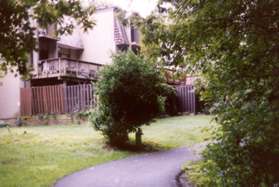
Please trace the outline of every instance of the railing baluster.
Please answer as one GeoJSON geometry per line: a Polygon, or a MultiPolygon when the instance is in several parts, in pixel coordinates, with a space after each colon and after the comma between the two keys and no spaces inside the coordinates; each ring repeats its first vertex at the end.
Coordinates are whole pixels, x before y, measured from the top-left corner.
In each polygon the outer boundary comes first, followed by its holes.
{"type": "Polygon", "coordinates": [[[83,61],[70,59],[66,58],[53,58],[51,59],[41,60],[38,67],[38,72],[33,76],[39,78],[53,77],[58,76],[58,77],[63,76],[67,76],[67,74],[70,76],[74,76],[77,78],[91,79],[96,79],[95,73],[92,73],[92,71],[98,71],[101,65],[94,63],[87,62],[83,61]]]}
{"type": "Polygon", "coordinates": [[[58,58],[58,73],[60,77],[61,75],[61,65],[60,58],[58,58]]]}

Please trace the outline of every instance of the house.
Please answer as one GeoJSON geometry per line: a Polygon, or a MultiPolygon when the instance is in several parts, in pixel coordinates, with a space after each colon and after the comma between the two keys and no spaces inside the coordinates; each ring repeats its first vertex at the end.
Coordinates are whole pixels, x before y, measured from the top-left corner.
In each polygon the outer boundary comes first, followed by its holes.
{"type": "Polygon", "coordinates": [[[116,52],[126,50],[129,48],[135,52],[140,51],[139,38],[139,32],[134,26],[124,26],[117,16],[117,8],[107,6],[97,8],[93,18],[96,24],[94,28],[85,32],[76,25],[71,35],[55,36],[56,25],[51,25],[46,29],[42,29],[38,28],[35,36],[37,40],[38,50],[34,51],[30,54],[30,63],[33,67],[32,78],[26,82],[11,72],[0,78],[0,119],[16,118],[20,115],[21,97],[20,88],[54,85],[74,85],[88,83],[92,81],[96,81],[98,77],[98,72],[102,66],[112,63],[111,55],[116,52]]]}

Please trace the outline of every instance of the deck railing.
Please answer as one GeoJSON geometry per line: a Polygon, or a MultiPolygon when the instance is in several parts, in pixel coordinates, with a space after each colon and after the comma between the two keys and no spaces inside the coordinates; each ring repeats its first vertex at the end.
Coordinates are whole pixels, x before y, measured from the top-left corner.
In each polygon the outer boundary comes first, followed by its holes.
{"type": "Polygon", "coordinates": [[[97,72],[101,66],[102,65],[98,64],[78,60],[74,59],[64,58],[54,58],[52,59],[48,59],[39,61],[38,66],[38,71],[33,74],[33,78],[41,78],[62,77],[69,77],[85,79],[93,79],[91,80],[97,79],[97,72]]]}

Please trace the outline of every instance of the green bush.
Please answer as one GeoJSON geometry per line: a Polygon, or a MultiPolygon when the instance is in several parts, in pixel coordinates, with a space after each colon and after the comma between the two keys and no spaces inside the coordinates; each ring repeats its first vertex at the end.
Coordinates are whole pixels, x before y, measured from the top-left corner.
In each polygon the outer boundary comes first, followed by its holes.
{"type": "Polygon", "coordinates": [[[98,105],[96,110],[92,115],[92,122],[95,128],[103,133],[108,140],[110,144],[117,145],[125,144],[128,140],[128,133],[133,132],[139,127],[144,124],[148,124],[152,119],[162,112],[164,108],[164,95],[169,92],[169,87],[164,84],[164,81],[158,70],[149,63],[145,61],[143,57],[138,56],[131,52],[114,55],[113,60],[113,64],[104,68],[101,73],[101,77],[97,84],[98,105]]]}
{"type": "Polygon", "coordinates": [[[233,1],[215,0],[201,1],[175,0],[170,2],[173,6],[170,14],[172,22],[167,22],[166,31],[172,31],[170,35],[162,34],[164,27],[156,23],[150,35],[155,39],[150,41],[161,46],[165,45],[169,49],[165,54],[170,56],[174,59],[173,54],[183,55],[184,66],[203,76],[206,81],[205,88],[202,92],[202,97],[212,105],[210,112],[216,115],[216,120],[219,126],[214,130],[212,144],[208,146],[203,154],[204,162],[196,176],[200,174],[208,178],[204,186],[272,186],[279,183],[279,82],[279,31],[278,26],[279,0],[261,1],[233,1]]]}
{"type": "Polygon", "coordinates": [[[174,88],[172,87],[171,86],[168,90],[168,91],[165,95],[166,100],[165,101],[165,113],[170,116],[174,116],[178,114],[178,100],[176,92],[174,88]]]}
{"type": "Polygon", "coordinates": [[[206,114],[210,114],[210,108],[212,107],[213,103],[212,97],[209,92],[205,92],[208,88],[208,81],[201,77],[199,77],[195,82],[195,87],[196,97],[198,98],[197,103],[197,109],[198,111],[206,114]]]}

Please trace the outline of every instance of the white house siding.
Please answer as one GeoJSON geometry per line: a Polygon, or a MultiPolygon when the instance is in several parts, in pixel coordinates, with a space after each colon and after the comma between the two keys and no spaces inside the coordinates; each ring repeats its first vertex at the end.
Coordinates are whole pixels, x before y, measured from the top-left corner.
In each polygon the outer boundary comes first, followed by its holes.
{"type": "MultiPolygon", "coordinates": [[[[96,24],[93,28],[84,33],[80,27],[76,27],[71,35],[62,35],[56,45],[55,41],[49,43],[47,46],[49,50],[48,58],[53,58],[58,56],[58,47],[60,47],[64,50],[71,50],[70,58],[78,59],[84,61],[96,63],[105,65],[112,63],[112,54],[116,52],[115,31],[114,24],[115,16],[114,9],[112,6],[111,8],[99,9],[94,13],[93,18],[96,24]]],[[[24,86],[19,77],[14,77],[14,74],[8,73],[4,78],[0,78],[0,119],[5,119],[18,117],[20,113],[20,88],[24,86]]],[[[37,61],[38,63],[39,56],[38,51],[34,51],[32,55],[34,70],[36,72],[38,68],[37,61]]],[[[39,47],[44,47],[43,45],[39,47]]]]}
{"type": "Polygon", "coordinates": [[[111,55],[112,55],[115,50],[114,33],[114,13],[113,8],[108,8],[103,10],[99,10],[94,14],[93,18],[96,24],[93,29],[92,29],[87,32],[81,32],[81,39],[83,46],[84,50],[81,56],[81,60],[98,63],[101,64],[108,64],[112,63],[111,55]]]}
{"type": "Polygon", "coordinates": [[[19,116],[20,110],[20,87],[22,87],[24,83],[20,80],[19,76],[15,77],[13,73],[8,73],[7,75],[2,78],[0,78],[0,119],[4,119],[15,118],[19,116]]]}
{"type": "Polygon", "coordinates": [[[77,25],[73,20],[74,28],[71,34],[65,34],[59,37],[58,46],[62,46],[61,47],[65,46],[66,48],[69,47],[74,49],[74,48],[78,49],[82,49],[83,47],[83,45],[80,37],[82,30],[79,25],[77,25]]]}

